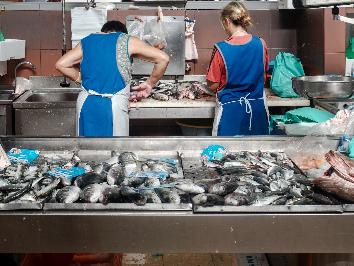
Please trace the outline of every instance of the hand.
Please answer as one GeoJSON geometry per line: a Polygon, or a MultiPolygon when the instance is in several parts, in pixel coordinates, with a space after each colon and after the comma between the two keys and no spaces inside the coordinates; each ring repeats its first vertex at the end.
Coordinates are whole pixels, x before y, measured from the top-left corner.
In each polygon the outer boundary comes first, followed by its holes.
{"type": "Polygon", "coordinates": [[[139,85],[131,88],[131,90],[136,90],[138,91],[134,94],[131,94],[129,100],[132,101],[139,101],[142,99],[147,98],[150,94],[152,90],[153,87],[145,81],[139,85]]]}

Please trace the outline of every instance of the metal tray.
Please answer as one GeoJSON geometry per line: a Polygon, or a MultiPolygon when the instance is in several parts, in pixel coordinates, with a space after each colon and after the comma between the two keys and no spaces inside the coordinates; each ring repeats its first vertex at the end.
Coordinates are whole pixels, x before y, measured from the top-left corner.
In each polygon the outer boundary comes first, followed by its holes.
{"type": "Polygon", "coordinates": [[[71,203],[67,204],[63,203],[45,203],[43,210],[58,210],[63,211],[78,210],[82,211],[91,210],[111,210],[134,211],[138,211],[136,210],[143,211],[192,211],[192,204],[168,204],[148,203],[143,206],[138,206],[133,203],[112,203],[105,205],[98,203],[71,203]]]}
{"type": "Polygon", "coordinates": [[[13,203],[9,202],[11,203],[0,203],[0,211],[19,210],[41,210],[43,207],[43,203],[38,202],[32,203],[13,203]]]}
{"type": "Polygon", "coordinates": [[[346,76],[323,76],[320,75],[316,76],[310,76],[292,77],[292,86],[295,92],[301,96],[310,99],[347,99],[353,97],[354,85],[354,78],[346,76]]]}
{"type": "Polygon", "coordinates": [[[315,213],[342,213],[343,209],[342,205],[285,205],[279,206],[216,206],[210,207],[194,206],[193,209],[194,213],[310,213],[308,212],[315,213]]]}

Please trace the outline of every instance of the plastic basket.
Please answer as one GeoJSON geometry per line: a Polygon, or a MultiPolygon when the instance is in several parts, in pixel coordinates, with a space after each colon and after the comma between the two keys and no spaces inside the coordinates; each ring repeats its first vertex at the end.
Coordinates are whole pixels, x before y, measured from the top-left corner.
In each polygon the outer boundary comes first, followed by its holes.
{"type": "Polygon", "coordinates": [[[182,119],[178,120],[174,120],[181,128],[181,129],[183,136],[212,136],[212,119],[182,119]]]}

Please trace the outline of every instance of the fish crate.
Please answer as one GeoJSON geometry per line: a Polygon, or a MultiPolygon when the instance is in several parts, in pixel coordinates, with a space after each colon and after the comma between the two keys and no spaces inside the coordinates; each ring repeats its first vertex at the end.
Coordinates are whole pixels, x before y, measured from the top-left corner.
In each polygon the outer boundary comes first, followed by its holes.
{"type": "MultiPolygon", "coordinates": [[[[71,266],[75,266],[86,265],[84,266],[96,265],[99,263],[104,263],[105,266],[121,266],[122,264],[123,253],[76,253],[75,254],[72,260],[69,264],[63,263],[57,260],[53,262],[47,261],[45,262],[42,258],[42,253],[27,253],[22,256],[21,262],[20,260],[19,266],[65,266],[63,265],[71,266]]],[[[43,253],[46,254],[48,253],[43,253]]]]}

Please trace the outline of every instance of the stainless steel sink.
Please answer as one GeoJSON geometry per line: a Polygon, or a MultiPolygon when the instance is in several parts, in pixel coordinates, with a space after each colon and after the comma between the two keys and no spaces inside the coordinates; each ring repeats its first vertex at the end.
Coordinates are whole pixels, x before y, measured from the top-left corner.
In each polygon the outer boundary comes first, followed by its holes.
{"type": "Polygon", "coordinates": [[[34,93],[24,100],[27,102],[53,103],[54,101],[55,103],[60,102],[76,102],[79,93],[77,92],[53,92],[49,93],[34,93]]]}
{"type": "Polygon", "coordinates": [[[81,88],[44,88],[26,92],[13,102],[13,107],[15,111],[15,131],[16,135],[36,136],[74,136],[76,123],[75,119],[76,111],[76,102],[81,88]]]}

